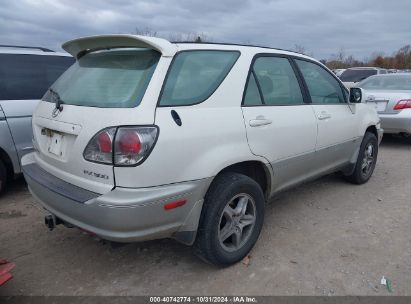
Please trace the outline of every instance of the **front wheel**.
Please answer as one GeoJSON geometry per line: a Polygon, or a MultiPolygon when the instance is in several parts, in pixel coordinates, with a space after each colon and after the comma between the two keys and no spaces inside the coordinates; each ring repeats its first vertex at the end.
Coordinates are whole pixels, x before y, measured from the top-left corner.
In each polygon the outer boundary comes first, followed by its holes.
{"type": "Polygon", "coordinates": [[[203,210],[200,221],[195,247],[197,255],[208,262],[220,266],[228,266],[242,260],[249,252],[257,241],[263,224],[265,199],[260,186],[252,179],[244,175],[236,173],[224,173],[216,178],[206,195],[203,210]]]}
{"type": "Polygon", "coordinates": [[[376,165],[378,153],[378,140],[374,133],[366,132],[362,142],[355,167],[354,172],[350,175],[346,177],[347,180],[355,184],[364,184],[369,180],[372,175],[376,165]]]}

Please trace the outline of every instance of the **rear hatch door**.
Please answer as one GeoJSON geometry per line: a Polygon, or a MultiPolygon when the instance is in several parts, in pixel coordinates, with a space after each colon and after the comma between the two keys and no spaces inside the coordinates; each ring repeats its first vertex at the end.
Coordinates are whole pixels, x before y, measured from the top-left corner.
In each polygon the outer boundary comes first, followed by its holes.
{"type": "MultiPolygon", "coordinates": [[[[35,146],[38,151],[35,155],[37,163],[44,169],[55,176],[77,186],[98,193],[105,193],[111,190],[115,185],[115,179],[112,164],[104,164],[85,160],[83,154],[86,147],[95,134],[103,129],[111,127],[134,125],[150,125],[154,123],[155,108],[157,99],[161,86],[157,81],[151,82],[158,73],[163,74],[164,70],[161,60],[163,44],[156,44],[156,40],[148,42],[135,36],[115,35],[83,38],[66,43],[63,47],[79,60],[55,82],[39,104],[33,116],[33,130],[35,142],[35,146]]],[[[171,53],[172,47],[164,50],[165,55],[171,53]]]]}

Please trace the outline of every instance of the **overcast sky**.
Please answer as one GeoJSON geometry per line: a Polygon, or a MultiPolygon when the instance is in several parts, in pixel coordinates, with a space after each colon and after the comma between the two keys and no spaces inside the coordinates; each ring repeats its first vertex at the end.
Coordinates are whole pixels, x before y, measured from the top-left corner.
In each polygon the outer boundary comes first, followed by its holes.
{"type": "Polygon", "coordinates": [[[0,0],[0,44],[33,45],[47,47],[58,50],[63,42],[81,36],[112,33],[134,33],[136,28],[144,29],[148,28],[166,37],[173,33],[204,33],[214,41],[255,44],[288,49],[293,49],[296,44],[304,46],[307,51],[318,59],[328,58],[343,48],[347,55],[351,54],[360,59],[371,56],[374,52],[383,52],[390,55],[404,45],[411,44],[411,0],[405,0],[274,0],[270,1],[258,0],[245,1],[237,0],[204,0],[200,1],[188,0],[89,0],[42,0],[0,0]]]}

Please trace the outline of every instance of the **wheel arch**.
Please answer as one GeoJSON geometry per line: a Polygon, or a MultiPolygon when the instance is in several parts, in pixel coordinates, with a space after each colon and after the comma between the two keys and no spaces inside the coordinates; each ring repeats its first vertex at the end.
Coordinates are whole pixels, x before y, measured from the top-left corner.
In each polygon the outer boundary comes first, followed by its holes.
{"type": "Polygon", "coordinates": [[[245,175],[249,177],[255,181],[259,184],[266,198],[268,198],[271,190],[271,184],[272,180],[271,175],[271,171],[269,166],[263,162],[258,160],[246,160],[248,161],[237,162],[229,165],[224,168],[217,173],[213,180],[218,176],[224,173],[229,172],[233,172],[245,175]]]}
{"type": "Polygon", "coordinates": [[[367,127],[364,134],[368,132],[369,132],[375,135],[378,140],[378,133],[377,129],[375,125],[371,125],[367,127]]]}

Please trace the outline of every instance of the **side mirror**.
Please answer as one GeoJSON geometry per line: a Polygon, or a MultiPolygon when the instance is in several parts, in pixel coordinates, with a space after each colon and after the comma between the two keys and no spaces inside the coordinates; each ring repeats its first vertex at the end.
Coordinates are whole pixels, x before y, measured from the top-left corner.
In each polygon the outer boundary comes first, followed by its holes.
{"type": "Polygon", "coordinates": [[[360,88],[350,88],[350,92],[349,99],[350,103],[361,103],[362,101],[363,94],[362,93],[362,89],[360,88]]]}

